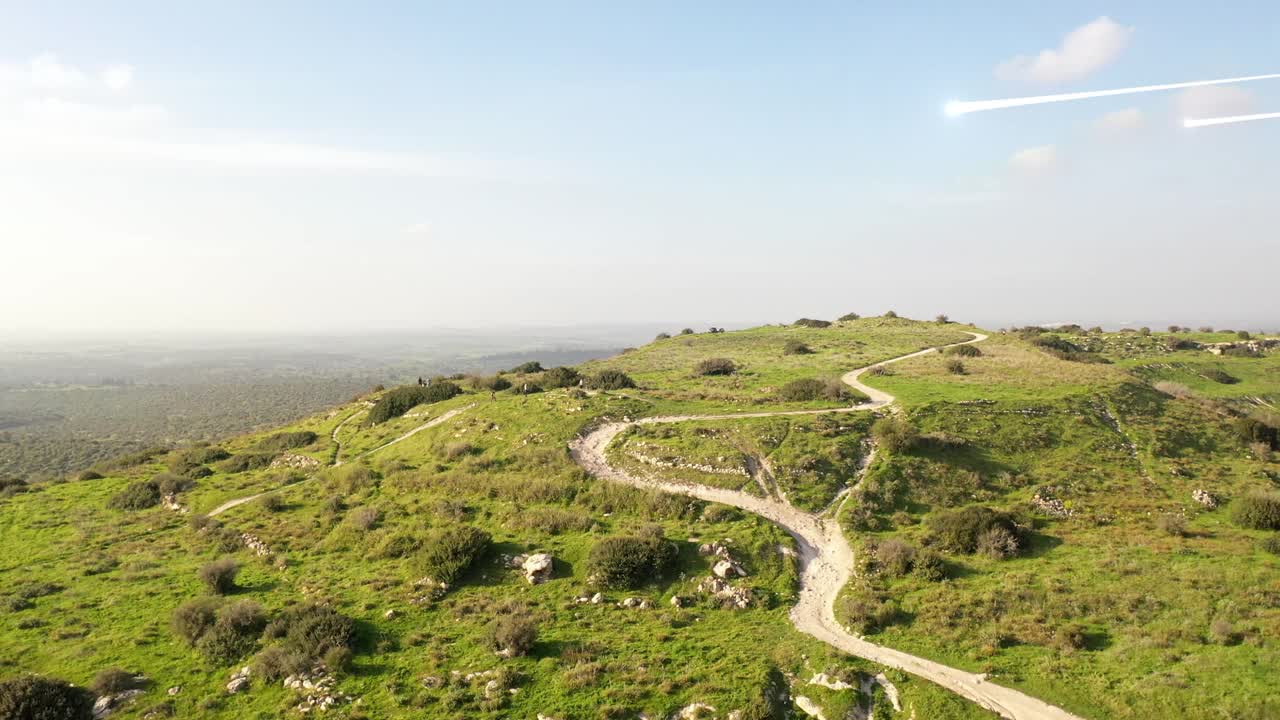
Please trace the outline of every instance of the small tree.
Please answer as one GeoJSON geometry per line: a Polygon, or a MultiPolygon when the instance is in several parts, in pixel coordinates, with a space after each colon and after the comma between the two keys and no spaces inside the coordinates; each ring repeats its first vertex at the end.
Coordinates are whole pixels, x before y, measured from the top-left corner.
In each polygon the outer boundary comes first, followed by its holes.
{"type": "Polygon", "coordinates": [[[235,589],[235,581],[239,568],[235,560],[231,558],[223,558],[206,564],[200,568],[198,575],[209,591],[215,594],[227,594],[235,589]]]}
{"type": "Polygon", "coordinates": [[[950,321],[948,316],[944,314],[940,314],[936,316],[935,321],[938,324],[948,324],[950,321]]]}

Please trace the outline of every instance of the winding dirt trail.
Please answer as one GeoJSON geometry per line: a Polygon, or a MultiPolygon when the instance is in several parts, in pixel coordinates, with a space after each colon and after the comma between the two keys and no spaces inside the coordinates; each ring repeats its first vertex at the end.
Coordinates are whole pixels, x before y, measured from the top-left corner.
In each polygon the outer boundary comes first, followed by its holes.
{"type": "MultiPolygon", "coordinates": [[[[381,445],[357,455],[355,459],[362,458],[403,441],[424,430],[434,427],[451,419],[464,411],[475,407],[475,402],[466,406],[448,411],[428,421],[381,445]]],[[[254,500],[258,498],[298,484],[292,484],[244,497],[233,499],[223,503],[207,513],[207,517],[214,517],[226,511],[254,500]]],[[[346,423],[366,410],[359,410],[346,418],[332,431],[331,438],[337,445],[331,467],[336,467],[342,465],[344,461],[340,459],[341,445],[338,439],[338,432],[346,423]]],[[[314,474],[301,481],[305,482],[315,476],[314,474]]]]}
{"type": "MultiPolygon", "coordinates": [[[[834,606],[837,596],[853,574],[854,553],[832,512],[850,496],[847,490],[826,510],[816,515],[797,509],[780,498],[755,496],[745,492],[694,484],[668,482],[633,476],[610,465],[605,450],[616,437],[633,424],[652,424],[690,421],[869,411],[890,405],[895,399],[892,395],[861,383],[860,376],[872,368],[936,352],[931,348],[851,371],[842,376],[842,381],[866,394],[871,400],[856,407],[823,410],[650,417],[628,422],[613,422],[600,425],[570,443],[570,453],[577,464],[595,477],[635,487],[683,495],[737,507],[769,520],[793,536],[798,544],[801,572],[799,600],[789,614],[796,628],[838,649],[879,664],[901,669],[937,684],[1004,717],[1016,720],[1082,720],[1077,716],[1016,690],[988,682],[983,675],[970,673],[900,651],[874,644],[848,632],[835,617],[834,606]]],[[[973,339],[956,345],[980,342],[988,336],[972,332],[973,339]]]]}

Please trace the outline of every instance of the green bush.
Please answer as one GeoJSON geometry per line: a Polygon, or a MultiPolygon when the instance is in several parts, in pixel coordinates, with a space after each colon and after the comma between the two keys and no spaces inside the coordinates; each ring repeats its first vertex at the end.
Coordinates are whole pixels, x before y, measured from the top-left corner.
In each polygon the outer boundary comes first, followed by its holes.
{"type": "Polygon", "coordinates": [[[599,390],[616,390],[636,387],[635,383],[628,375],[621,371],[612,369],[605,369],[590,377],[587,382],[588,387],[599,390]]]}
{"type": "Polygon", "coordinates": [[[95,470],[91,469],[87,469],[77,474],[76,479],[80,481],[88,481],[101,479],[105,476],[95,470]]]}
{"type": "Polygon", "coordinates": [[[838,380],[832,379],[803,378],[789,382],[781,387],[778,392],[780,398],[785,401],[794,402],[812,401],[821,399],[838,402],[848,400],[851,396],[846,386],[838,380]]]}
{"type": "Polygon", "coordinates": [[[1233,521],[1241,526],[1254,529],[1271,530],[1280,529],[1280,492],[1268,491],[1253,491],[1237,499],[1232,503],[1231,514],[1233,521]]]}
{"type": "Polygon", "coordinates": [[[832,325],[830,321],[807,318],[802,318],[792,323],[796,326],[814,328],[826,328],[832,325]]]}
{"type": "Polygon", "coordinates": [[[1251,416],[1237,418],[1233,422],[1233,426],[1238,436],[1244,444],[1262,443],[1274,449],[1280,449],[1280,430],[1258,418],[1251,416]]]}
{"type": "Polygon", "coordinates": [[[89,686],[92,691],[99,696],[115,694],[132,689],[137,685],[134,674],[119,668],[110,668],[97,672],[89,686]]]}
{"type": "Polygon", "coordinates": [[[1271,535],[1263,540],[1260,545],[1262,549],[1266,552],[1277,555],[1280,555],[1280,535],[1271,535]]]}
{"type": "Polygon", "coordinates": [[[838,321],[844,322],[857,320],[861,318],[860,314],[855,312],[851,312],[843,315],[838,318],[838,321]]]}
{"type": "Polygon", "coordinates": [[[734,374],[737,370],[736,364],[731,360],[727,358],[708,358],[697,363],[694,368],[694,374],[698,376],[721,376],[734,374]]]}
{"type": "Polygon", "coordinates": [[[616,536],[603,538],[595,543],[588,554],[587,567],[588,576],[598,585],[608,588],[635,588],[659,579],[673,567],[678,554],[675,545],[664,538],[660,528],[654,527],[637,536],[616,536]]]}
{"type": "Polygon", "coordinates": [[[516,366],[509,371],[510,373],[519,374],[529,374],[543,372],[544,370],[543,366],[537,361],[529,361],[516,366]]]}
{"type": "Polygon", "coordinates": [[[500,375],[495,375],[491,376],[473,376],[470,381],[471,386],[477,390],[495,392],[505,390],[511,387],[511,382],[500,375]]]}
{"type": "Polygon", "coordinates": [[[946,578],[946,564],[943,556],[931,548],[924,548],[917,551],[913,559],[912,574],[928,582],[936,582],[946,578]]]}
{"type": "Polygon", "coordinates": [[[882,447],[892,452],[904,452],[913,448],[920,440],[919,433],[904,419],[895,415],[877,420],[872,427],[872,435],[876,443],[882,447]]]}
{"type": "Polygon", "coordinates": [[[1011,515],[982,506],[975,505],[962,508],[937,512],[928,518],[928,524],[939,545],[947,551],[970,554],[981,551],[990,554],[1008,549],[1008,543],[1012,542],[1012,552],[1016,552],[1022,544],[1022,531],[1011,515]]]}
{"type": "Polygon", "coordinates": [[[410,385],[398,387],[385,392],[369,412],[367,422],[372,426],[402,415],[412,408],[422,404],[428,404],[448,400],[461,392],[460,388],[451,382],[439,381],[427,386],[410,385]]]}
{"type": "Polygon", "coordinates": [[[227,459],[231,454],[221,447],[211,446],[198,446],[181,450],[174,461],[179,464],[192,466],[203,465],[227,459]]]}
{"type": "Polygon", "coordinates": [[[1201,374],[1208,379],[1214,382],[1222,384],[1235,384],[1240,382],[1239,379],[1218,368],[1209,368],[1202,370],[1201,374]]]}
{"type": "Polygon", "coordinates": [[[891,319],[895,319],[899,317],[897,313],[893,310],[889,310],[884,313],[882,317],[891,319]]]}
{"type": "Polygon", "coordinates": [[[256,502],[258,506],[267,512],[272,513],[279,512],[285,508],[285,502],[279,495],[272,493],[267,493],[260,496],[256,502]]]}
{"type": "Polygon", "coordinates": [[[533,619],[523,612],[498,617],[488,625],[488,644],[491,650],[509,657],[525,656],[534,646],[538,633],[537,626],[533,619]]]}
{"type": "Polygon", "coordinates": [[[911,572],[914,566],[917,549],[909,543],[895,538],[890,538],[875,545],[874,556],[877,563],[886,574],[892,577],[899,577],[904,576],[911,572]]]}
{"type": "Polygon", "coordinates": [[[417,567],[424,575],[438,582],[452,585],[458,578],[487,552],[491,539],[489,534],[479,529],[464,525],[455,525],[430,533],[424,540],[417,556],[417,567]]]}
{"type": "Polygon", "coordinates": [[[317,440],[317,433],[310,431],[290,431],[273,434],[259,441],[255,447],[260,451],[277,453],[310,445],[317,440]]]}
{"type": "Polygon", "coordinates": [[[963,362],[957,359],[950,359],[945,362],[944,366],[949,373],[957,375],[963,375],[967,372],[963,362]]]}
{"type": "Polygon", "coordinates": [[[812,354],[814,351],[806,344],[797,340],[790,340],[785,343],[783,350],[783,355],[799,355],[812,354]]]}
{"type": "Polygon", "coordinates": [[[672,338],[670,334],[665,332],[659,332],[655,337],[655,341],[659,341],[668,339],[672,338]]]}
{"type": "Polygon", "coordinates": [[[256,646],[256,638],[252,635],[242,634],[235,627],[218,622],[206,631],[196,643],[196,649],[211,665],[220,666],[239,660],[251,652],[256,646]]]}
{"type": "Polygon", "coordinates": [[[950,347],[946,349],[946,354],[962,357],[979,357],[983,355],[981,349],[974,345],[970,344],[963,344],[950,347]]]}
{"type": "Polygon", "coordinates": [[[223,558],[203,565],[198,572],[198,576],[210,592],[217,594],[227,594],[235,589],[235,579],[238,573],[238,566],[235,560],[231,558],[223,558]]]}
{"type": "Polygon", "coordinates": [[[235,455],[215,466],[220,472],[231,474],[266,468],[270,466],[271,462],[278,456],[274,452],[249,452],[235,455]]]}
{"type": "Polygon", "coordinates": [[[290,654],[307,658],[313,663],[322,659],[333,648],[353,649],[356,637],[354,621],[331,607],[317,604],[304,604],[288,609],[268,625],[263,635],[267,640],[281,639],[283,649],[290,654]]]}
{"type": "Polygon", "coordinates": [[[560,366],[546,371],[543,375],[540,381],[543,386],[550,388],[562,388],[579,384],[580,377],[578,372],[572,368],[560,366]]]}
{"type": "Polygon", "coordinates": [[[397,558],[406,557],[414,553],[420,546],[420,541],[418,537],[409,533],[394,533],[385,536],[379,544],[375,554],[378,558],[397,558]]]}
{"type": "Polygon", "coordinates": [[[152,480],[131,482],[126,488],[111,497],[108,502],[108,507],[120,510],[140,510],[156,506],[160,503],[161,495],[158,484],[152,480]]]}
{"type": "Polygon", "coordinates": [[[217,618],[217,612],[220,602],[215,598],[206,598],[194,599],[178,607],[172,614],[170,625],[173,632],[185,641],[189,645],[193,646],[214,624],[217,618]]]}
{"type": "Polygon", "coordinates": [[[169,473],[159,473],[151,479],[156,485],[162,497],[168,495],[173,495],[187,490],[194,486],[195,482],[189,478],[169,473]]]}
{"type": "Polygon", "coordinates": [[[94,697],[85,689],[76,687],[62,680],[29,675],[0,680],[0,718],[7,720],[92,720],[94,697]]]}

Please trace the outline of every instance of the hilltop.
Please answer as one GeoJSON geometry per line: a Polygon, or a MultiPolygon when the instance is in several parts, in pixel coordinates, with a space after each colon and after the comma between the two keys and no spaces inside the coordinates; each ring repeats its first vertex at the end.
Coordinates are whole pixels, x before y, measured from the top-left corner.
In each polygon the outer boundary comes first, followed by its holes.
{"type": "MultiPolygon", "coordinates": [[[[67,481],[8,485],[0,504],[0,543],[9,548],[0,575],[0,676],[35,674],[84,686],[116,717],[276,717],[321,712],[330,717],[717,718],[846,717],[1197,718],[1274,716],[1280,611],[1280,436],[1280,351],[1271,340],[1228,333],[1107,333],[1072,327],[995,332],[953,322],[849,317],[730,332],[673,332],[611,358],[558,369],[532,361],[495,375],[434,377],[427,384],[375,391],[289,425],[217,442],[120,458],[67,481]]],[[[34,689],[81,703],[85,695],[51,684],[34,689]]]]}

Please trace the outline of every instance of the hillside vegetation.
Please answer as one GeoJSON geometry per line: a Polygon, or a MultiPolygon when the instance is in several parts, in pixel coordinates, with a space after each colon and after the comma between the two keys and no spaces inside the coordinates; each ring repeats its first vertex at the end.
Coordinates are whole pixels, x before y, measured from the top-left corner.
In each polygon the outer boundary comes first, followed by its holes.
{"type": "Polygon", "coordinates": [[[846,412],[868,398],[838,380],[851,369],[971,338],[963,325],[850,315],[841,321],[667,336],[609,359],[566,368],[527,363],[497,375],[431,379],[431,393],[415,385],[372,393],[292,424],[177,451],[158,450],[99,464],[91,477],[36,483],[6,481],[0,491],[0,544],[7,548],[0,580],[0,700],[50,692],[75,715],[87,688],[118,717],[272,718],[320,713],[337,718],[636,718],[699,717],[784,718],[818,707],[826,717],[981,718],[992,714],[928,681],[846,655],[793,628],[787,614],[798,598],[798,545],[777,526],[738,508],[609,482],[584,473],[565,449],[571,441],[607,420],[639,419],[607,447],[610,464],[636,477],[738,490],[834,518],[854,545],[857,567],[836,608],[841,623],[875,642],[974,672],[1087,718],[1267,718],[1280,709],[1273,672],[1280,658],[1280,546],[1274,521],[1280,450],[1268,428],[1280,427],[1280,351],[1218,356],[1199,348],[1171,349],[1164,334],[999,333],[967,350],[925,354],[862,375],[863,382],[898,399],[877,411],[846,412]],[[664,416],[823,411],[819,413],[662,423],[664,416]]]}

